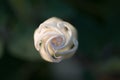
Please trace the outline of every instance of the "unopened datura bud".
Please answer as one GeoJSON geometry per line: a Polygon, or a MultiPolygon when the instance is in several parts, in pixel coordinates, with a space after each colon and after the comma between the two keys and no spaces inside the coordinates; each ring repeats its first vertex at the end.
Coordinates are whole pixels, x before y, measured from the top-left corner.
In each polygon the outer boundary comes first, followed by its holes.
{"type": "Polygon", "coordinates": [[[53,17],[40,24],[40,26],[35,30],[34,35],[34,44],[37,51],[39,51],[40,54],[43,59],[49,62],[55,62],[57,63],[64,59],[69,58],[75,53],[78,47],[77,32],[76,30],[71,24],[60,19],[55,17],[53,17]]]}

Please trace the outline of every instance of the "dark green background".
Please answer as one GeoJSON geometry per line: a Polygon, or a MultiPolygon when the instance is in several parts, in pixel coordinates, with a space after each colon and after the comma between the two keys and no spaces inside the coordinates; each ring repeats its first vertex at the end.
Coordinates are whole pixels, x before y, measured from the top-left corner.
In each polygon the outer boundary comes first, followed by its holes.
{"type": "Polygon", "coordinates": [[[0,0],[0,80],[120,80],[120,28],[120,1],[118,0],[0,0]],[[41,58],[38,52],[35,50],[33,42],[33,37],[34,31],[39,25],[41,23],[45,20],[53,16],[61,18],[64,20],[69,22],[75,26],[78,31],[79,48],[78,49],[75,55],[71,58],[63,61],[57,64],[55,63],[50,63],[43,60],[41,58]]]}

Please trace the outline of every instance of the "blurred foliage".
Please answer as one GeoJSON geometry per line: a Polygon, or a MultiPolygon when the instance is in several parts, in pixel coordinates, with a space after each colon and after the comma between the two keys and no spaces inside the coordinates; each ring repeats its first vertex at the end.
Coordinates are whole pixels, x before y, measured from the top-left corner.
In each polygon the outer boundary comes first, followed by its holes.
{"type": "MultiPolygon", "coordinates": [[[[14,34],[14,36],[12,36],[12,40],[10,41],[8,42],[10,42],[8,48],[11,52],[11,54],[15,57],[20,58],[26,60],[32,61],[36,60],[40,60],[40,56],[38,52],[35,50],[33,40],[33,34],[35,29],[31,27],[30,29],[20,28],[13,30],[12,34],[14,34]]],[[[19,23],[15,26],[23,26],[25,25],[20,25],[19,23]]]]}
{"type": "Polygon", "coordinates": [[[2,57],[3,53],[3,43],[0,39],[0,59],[2,57]]]}
{"type": "Polygon", "coordinates": [[[99,72],[103,74],[108,73],[112,73],[120,71],[120,59],[118,58],[113,58],[109,60],[108,60],[100,65],[99,67],[100,67],[99,71],[101,71],[99,72]]]}
{"type": "Polygon", "coordinates": [[[100,80],[105,80],[103,79],[108,80],[119,80],[120,78],[120,58],[116,57],[114,57],[112,58],[107,60],[107,61],[99,63],[97,70],[96,68],[97,75],[100,80]]]}
{"type": "MultiPolygon", "coordinates": [[[[41,80],[46,80],[50,79],[53,80],[60,79],[64,80],[68,79],[70,80],[74,80],[74,79],[69,77],[69,75],[72,77],[77,76],[76,78],[75,79],[81,80],[95,80],[93,79],[99,80],[103,80],[106,76],[108,73],[107,72],[104,76],[100,74],[99,70],[104,72],[105,71],[110,71],[118,68],[118,72],[120,68],[119,66],[120,60],[119,62],[120,52],[120,32],[119,28],[120,26],[119,22],[120,14],[120,4],[119,6],[120,1],[118,0],[63,0],[0,0],[0,80],[41,80]],[[35,50],[33,41],[33,37],[34,31],[39,25],[42,22],[48,18],[52,17],[54,16],[59,17],[69,22],[75,26],[77,28],[78,32],[79,46],[78,50],[75,55],[74,58],[71,58],[71,61],[67,60],[60,63],[62,64],[50,64],[42,60],[38,52],[35,50]],[[68,77],[63,75],[59,76],[61,74],[67,74],[69,73],[68,77]],[[78,75],[82,76],[83,77],[79,77],[78,75]],[[99,71],[96,73],[97,69],[99,71]],[[78,64],[79,65],[74,65],[74,64],[78,64]],[[73,74],[72,72],[73,69],[73,74]]],[[[109,78],[105,80],[110,80],[110,78],[108,75],[109,78]]],[[[114,77],[113,80],[115,80],[114,77]]]]}

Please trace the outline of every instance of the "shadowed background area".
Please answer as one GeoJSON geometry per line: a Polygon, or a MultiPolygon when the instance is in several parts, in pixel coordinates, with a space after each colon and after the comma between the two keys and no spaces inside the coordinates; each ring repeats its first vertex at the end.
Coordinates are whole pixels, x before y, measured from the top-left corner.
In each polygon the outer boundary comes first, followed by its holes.
{"type": "Polygon", "coordinates": [[[120,1],[118,0],[0,0],[0,80],[120,80],[120,29],[119,31],[120,23],[120,1]],[[41,59],[39,53],[35,50],[33,42],[33,37],[34,31],[39,25],[41,23],[45,20],[53,16],[58,17],[73,24],[78,31],[78,35],[79,47],[77,51],[73,57],[69,59],[67,59],[57,64],[53,63],[49,63],[41,59]]]}

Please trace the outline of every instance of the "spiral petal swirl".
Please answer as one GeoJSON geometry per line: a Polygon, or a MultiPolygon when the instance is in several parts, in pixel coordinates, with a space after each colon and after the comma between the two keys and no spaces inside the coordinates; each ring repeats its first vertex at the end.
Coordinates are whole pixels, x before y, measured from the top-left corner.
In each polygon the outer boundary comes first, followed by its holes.
{"type": "Polygon", "coordinates": [[[77,31],[76,30],[71,24],[60,19],[55,17],[53,17],[40,24],[40,26],[35,30],[34,37],[34,44],[37,51],[39,51],[40,54],[43,59],[50,62],[59,62],[64,59],[71,57],[76,51],[78,47],[77,35],[77,31]]]}

